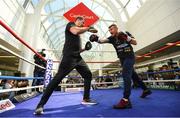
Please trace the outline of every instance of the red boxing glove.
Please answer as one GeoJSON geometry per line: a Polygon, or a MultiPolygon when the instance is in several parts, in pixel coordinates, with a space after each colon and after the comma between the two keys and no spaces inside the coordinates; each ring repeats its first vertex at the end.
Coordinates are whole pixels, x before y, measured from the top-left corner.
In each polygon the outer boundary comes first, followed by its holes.
{"type": "Polygon", "coordinates": [[[127,40],[125,41],[129,42],[133,39],[127,35],[127,34],[123,32],[119,32],[118,35],[118,39],[123,40],[127,40]]]}

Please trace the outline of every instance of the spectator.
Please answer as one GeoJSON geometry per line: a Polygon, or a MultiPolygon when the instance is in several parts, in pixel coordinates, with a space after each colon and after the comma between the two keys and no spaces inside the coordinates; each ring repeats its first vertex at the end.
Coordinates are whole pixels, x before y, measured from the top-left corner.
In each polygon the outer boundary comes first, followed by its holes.
{"type": "MultiPolygon", "coordinates": [[[[111,76],[107,75],[105,79],[105,82],[112,82],[111,76]]],[[[111,86],[113,85],[113,83],[108,83],[106,84],[108,88],[108,86],[111,86]]]]}
{"type": "MultiPolygon", "coordinates": [[[[4,89],[5,84],[6,82],[6,80],[0,80],[0,90],[4,89]]],[[[0,93],[0,100],[4,100],[3,99],[8,97],[8,93],[0,93]]]]}
{"type": "MultiPolygon", "coordinates": [[[[66,82],[66,84],[74,84],[73,78],[69,78],[66,82]]],[[[73,85],[68,85],[67,88],[73,88],[73,85]]]]}
{"type": "MultiPolygon", "coordinates": [[[[14,82],[16,87],[18,88],[27,87],[29,85],[28,80],[18,80],[14,82]]],[[[19,71],[18,71],[14,73],[14,76],[17,77],[21,77],[22,73],[19,71]]],[[[22,91],[17,91],[17,95],[18,95],[28,92],[25,90],[20,90],[22,91]]]]}
{"type": "MultiPolygon", "coordinates": [[[[4,89],[11,89],[15,87],[14,82],[14,80],[7,80],[4,86],[4,89]]],[[[4,93],[6,94],[8,99],[12,101],[15,95],[15,92],[13,90],[12,92],[4,93]]]]}
{"type": "Polygon", "coordinates": [[[172,59],[170,59],[168,63],[169,69],[176,69],[174,68],[178,67],[178,65],[175,61],[174,63],[172,59]]]}
{"type": "MultiPolygon", "coordinates": [[[[44,77],[45,75],[45,69],[41,68],[37,66],[35,66],[34,73],[34,77],[44,77]]],[[[46,62],[40,58],[36,55],[34,55],[34,63],[35,63],[43,67],[46,67],[46,62]]],[[[33,86],[42,85],[44,81],[45,80],[39,79],[34,79],[32,84],[33,86]]],[[[45,49],[41,49],[43,50],[41,52],[37,52],[41,55],[43,56],[41,57],[46,57],[46,54],[44,53],[45,49]]]]}
{"type": "Polygon", "coordinates": [[[92,79],[91,84],[91,86],[93,90],[97,89],[96,84],[96,80],[94,79],[92,79]]]}
{"type": "MultiPolygon", "coordinates": [[[[175,82],[175,90],[180,90],[180,81],[176,81],[178,82],[175,82]]],[[[176,71],[175,74],[176,78],[175,76],[175,79],[178,80],[180,79],[180,71],[176,71]]]]}

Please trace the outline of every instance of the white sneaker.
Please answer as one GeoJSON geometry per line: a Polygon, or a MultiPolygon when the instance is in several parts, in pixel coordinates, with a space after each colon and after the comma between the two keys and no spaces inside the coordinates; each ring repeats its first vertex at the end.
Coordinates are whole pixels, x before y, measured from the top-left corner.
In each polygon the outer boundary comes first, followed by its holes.
{"type": "Polygon", "coordinates": [[[43,107],[37,107],[34,113],[36,115],[41,115],[45,112],[43,112],[43,107]]]}
{"type": "Polygon", "coordinates": [[[99,104],[94,100],[88,99],[84,99],[81,103],[81,104],[86,105],[94,105],[99,104]]]}

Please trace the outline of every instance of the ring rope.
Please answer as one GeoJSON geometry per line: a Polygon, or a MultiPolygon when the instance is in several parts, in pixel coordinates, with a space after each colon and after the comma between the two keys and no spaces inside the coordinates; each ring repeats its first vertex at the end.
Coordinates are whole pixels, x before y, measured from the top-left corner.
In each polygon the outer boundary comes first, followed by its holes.
{"type": "Polygon", "coordinates": [[[35,65],[43,69],[47,69],[45,68],[44,67],[34,63],[35,62],[32,62],[19,55],[5,47],[1,45],[0,44],[0,49],[1,47],[4,51],[5,50],[10,53],[17,57],[18,57],[23,60],[27,62],[28,63],[33,64],[31,65],[35,65]]]}
{"type": "Polygon", "coordinates": [[[177,69],[169,70],[158,71],[156,72],[144,72],[144,74],[155,74],[159,73],[172,72],[180,71],[180,68],[177,69]]]}
{"type": "MultiPolygon", "coordinates": [[[[6,89],[0,90],[0,93],[2,93],[16,91],[24,90],[36,88],[43,88],[44,86],[45,85],[40,85],[40,86],[26,87],[20,88],[6,89]]],[[[151,82],[180,82],[180,80],[144,80],[146,81],[142,81],[146,83],[151,82]]],[[[108,82],[94,83],[90,85],[93,85],[106,84],[110,84],[124,82],[122,81],[117,81],[115,82],[108,82]]],[[[65,87],[63,86],[76,85],[84,85],[84,83],[80,83],[76,84],[60,84],[58,85],[65,87]]]]}
{"type": "MultiPolygon", "coordinates": [[[[143,82],[147,83],[150,82],[148,83],[153,82],[179,82],[180,80],[145,80],[143,82]]],[[[90,85],[94,85],[105,84],[110,84],[117,83],[121,83],[124,81],[117,81],[115,82],[101,82],[99,83],[95,82],[97,83],[93,83],[90,85]]],[[[63,86],[76,85],[84,85],[84,83],[78,83],[76,84],[59,84],[59,86],[63,86]]]]}
{"type": "Polygon", "coordinates": [[[0,90],[0,93],[10,92],[14,91],[18,91],[30,89],[37,88],[43,88],[45,86],[43,85],[39,85],[41,86],[36,86],[28,87],[16,88],[8,89],[4,89],[0,90]]]}
{"type": "Polygon", "coordinates": [[[44,77],[21,77],[7,76],[0,76],[0,79],[13,80],[11,79],[16,80],[27,80],[40,79],[44,79],[44,77]]]}

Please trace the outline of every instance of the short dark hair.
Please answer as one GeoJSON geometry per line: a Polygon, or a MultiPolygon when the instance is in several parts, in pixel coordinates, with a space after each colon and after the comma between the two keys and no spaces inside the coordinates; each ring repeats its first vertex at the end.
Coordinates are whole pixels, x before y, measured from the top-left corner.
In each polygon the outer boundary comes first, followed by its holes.
{"type": "Polygon", "coordinates": [[[75,21],[78,20],[83,20],[85,18],[81,16],[77,16],[79,17],[76,17],[75,21]]]}
{"type": "Polygon", "coordinates": [[[110,28],[114,26],[117,27],[117,25],[115,24],[110,25],[108,28],[110,28]]]}

